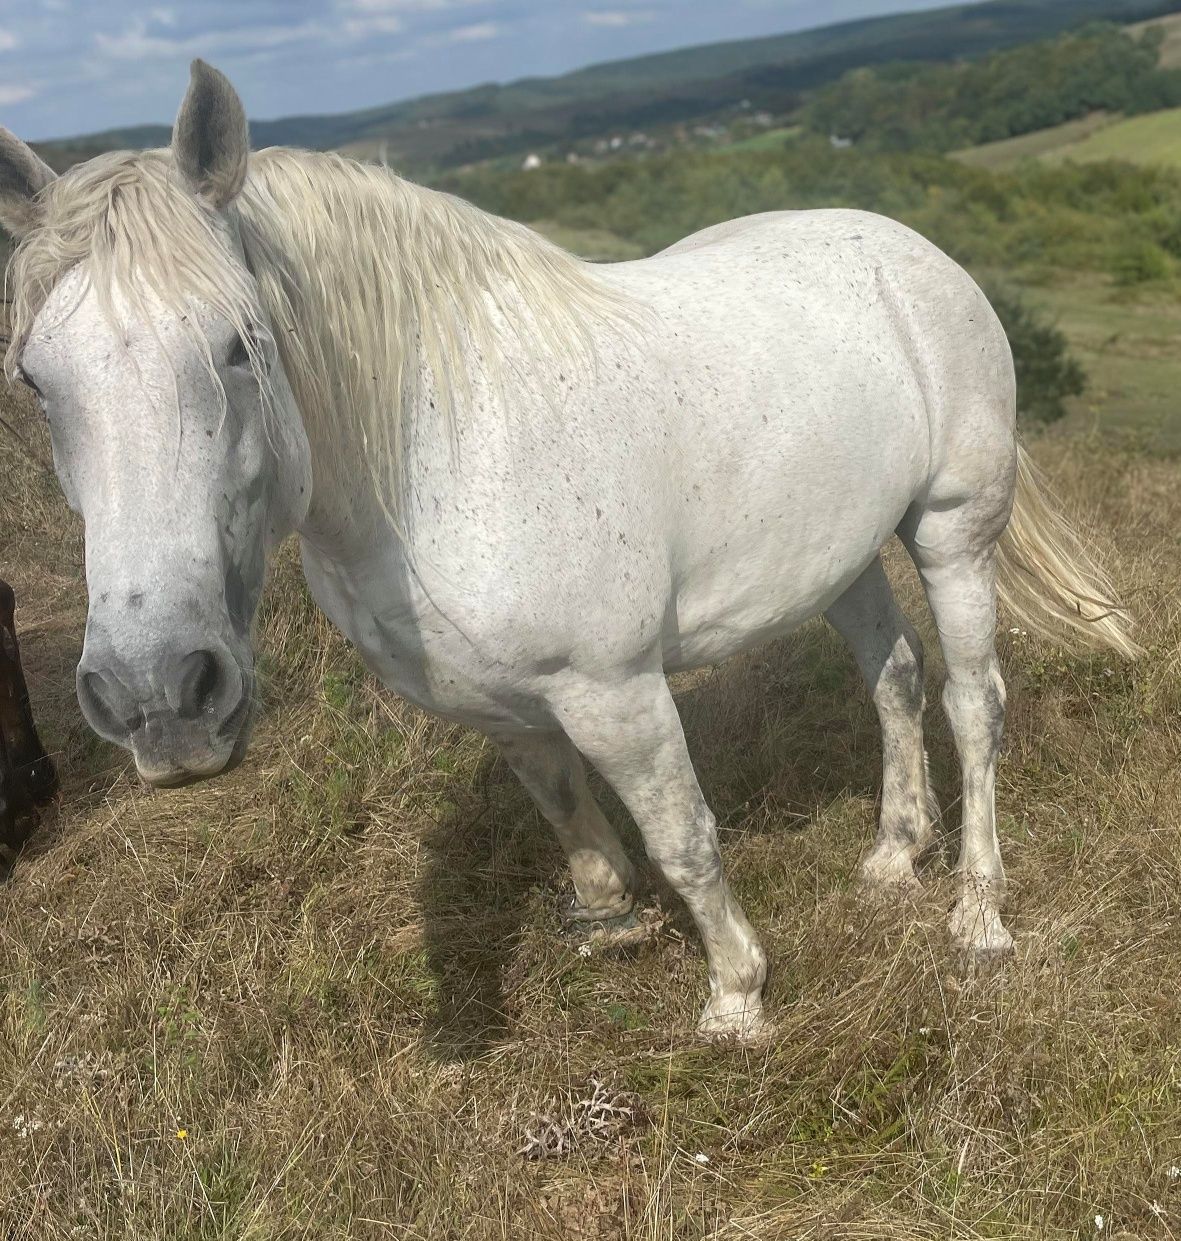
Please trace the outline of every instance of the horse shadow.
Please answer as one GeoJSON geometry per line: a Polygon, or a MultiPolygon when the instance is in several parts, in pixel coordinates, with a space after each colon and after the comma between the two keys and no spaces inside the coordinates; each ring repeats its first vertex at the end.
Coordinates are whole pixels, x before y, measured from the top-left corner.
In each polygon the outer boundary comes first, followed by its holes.
{"type": "MultiPolygon", "coordinates": [[[[712,671],[673,679],[674,694],[702,789],[717,818],[723,855],[731,834],[778,839],[811,830],[821,812],[838,798],[861,797],[875,806],[864,827],[866,844],[875,830],[881,778],[881,742],[876,713],[849,649],[829,627],[816,623],[712,671]]],[[[426,921],[426,951],[437,989],[438,1005],[428,1024],[435,1055],[448,1061],[472,1059],[493,1046],[529,1015],[516,1010],[513,985],[528,968],[531,936],[560,934],[559,907],[570,891],[566,863],[552,833],[511,771],[489,747],[469,795],[428,834],[420,895],[426,921]]],[[[642,899],[655,892],[676,929],[695,942],[697,935],[686,910],[649,863],[636,827],[611,790],[592,772],[592,789],[640,870],[642,899]]],[[[954,748],[936,713],[927,714],[932,781],[938,790],[951,789],[956,770],[954,748]]]]}

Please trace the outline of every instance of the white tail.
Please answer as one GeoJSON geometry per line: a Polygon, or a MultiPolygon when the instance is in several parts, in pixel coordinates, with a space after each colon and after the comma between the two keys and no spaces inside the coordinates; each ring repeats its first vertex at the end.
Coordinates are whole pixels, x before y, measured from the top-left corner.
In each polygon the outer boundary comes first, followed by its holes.
{"type": "Polygon", "coordinates": [[[1015,502],[1010,522],[998,546],[998,595],[1003,605],[1019,624],[1042,637],[1068,641],[1075,647],[1108,647],[1131,659],[1144,653],[1132,637],[1132,619],[1118,601],[1109,577],[1095,562],[1077,533],[1048,498],[1046,486],[1028,455],[1019,446],[1015,502]]]}

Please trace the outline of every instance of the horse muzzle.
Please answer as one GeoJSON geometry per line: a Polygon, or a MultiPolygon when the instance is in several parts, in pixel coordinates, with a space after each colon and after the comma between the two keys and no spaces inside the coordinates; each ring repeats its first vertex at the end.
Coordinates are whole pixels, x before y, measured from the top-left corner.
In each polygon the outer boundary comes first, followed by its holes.
{"type": "Polygon", "coordinates": [[[86,720],[98,734],[132,752],[141,779],[155,787],[177,787],[222,774],[236,766],[245,754],[253,718],[253,670],[248,651],[238,655],[219,638],[205,637],[162,646],[137,659],[120,657],[113,644],[91,629],[77,673],[77,695],[86,720]]]}

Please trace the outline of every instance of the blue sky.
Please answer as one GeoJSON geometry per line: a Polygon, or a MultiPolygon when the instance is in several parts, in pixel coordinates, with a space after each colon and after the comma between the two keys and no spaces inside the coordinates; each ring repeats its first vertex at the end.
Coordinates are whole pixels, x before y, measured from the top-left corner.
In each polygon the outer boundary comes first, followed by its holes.
{"type": "Polygon", "coordinates": [[[482,82],[562,72],[585,64],[697,43],[772,34],[898,10],[937,7],[945,0],[423,0],[9,0],[0,6],[0,122],[29,139],[78,134],[118,125],[171,121],[186,83],[188,60],[200,54],[230,75],[255,118],[348,110],[482,82]]]}

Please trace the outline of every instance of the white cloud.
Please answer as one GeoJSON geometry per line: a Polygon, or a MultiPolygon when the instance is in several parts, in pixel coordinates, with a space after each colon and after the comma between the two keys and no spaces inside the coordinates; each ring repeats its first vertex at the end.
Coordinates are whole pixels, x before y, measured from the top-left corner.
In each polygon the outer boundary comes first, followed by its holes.
{"type": "Polygon", "coordinates": [[[622,28],[652,20],[653,14],[651,10],[587,10],[582,13],[583,20],[589,24],[602,27],[615,28],[622,28]]]}
{"type": "Polygon", "coordinates": [[[501,28],[496,22],[485,22],[456,28],[447,32],[446,37],[447,42],[472,42],[493,39],[500,34],[501,28]]]}
{"type": "Polygon", "coordinates": [[[15,83],[0,84],[0,106],[8,106],[27,101],[35,95],[36,91],[31,87],[15,83]]]}
{"type": "Polygon", "coordinates": [[[7,30],[0,28],[0,52],[10,51],[18,47],[19,41],[15,35],[7,30]]]}
{"type": "Polygon", "coordinates": [[[344,24],[344,31],[351,36],[363,36],[369,34],[390,34],[402,32],[404,25],[403,21],[396,16],[369,16],[347,19],[344,24]]]}
{"type": "Polygon", "coordinates": [[[344,7],[358,11],[376,13],[397,13],[432,12],[473,6],[489,2],[487,0],[344,0],[344,7]]]}
{"type": "Polygon", "coordinates": [[[97,31],[94,37],[97,49],[111,59],[134,60],[153,55],[171,56],[196,55],[218,51],[248,53],[324,37],[329,33],[317,23],[308,22],[297,25],[271,25],[216,31],[180,38],[150,33],[146,21],[136,20],[118,36],[97,31]]]}

